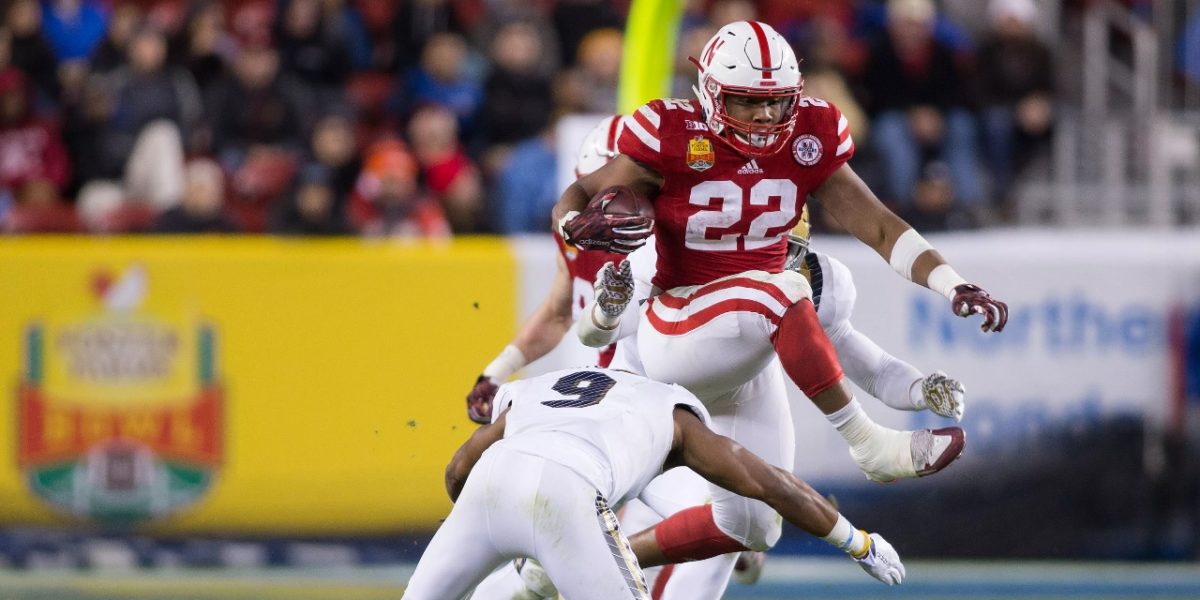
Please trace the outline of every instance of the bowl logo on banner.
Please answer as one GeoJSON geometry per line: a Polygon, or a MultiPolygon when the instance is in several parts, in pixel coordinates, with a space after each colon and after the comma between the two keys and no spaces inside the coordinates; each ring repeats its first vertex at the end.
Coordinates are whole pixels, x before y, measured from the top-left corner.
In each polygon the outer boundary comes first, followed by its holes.
{"type": "Polygon", "coordinates": [[[223,389],[216,375],[216,332],[183,298],[159,298],[153,307],[147,306],[151,280],[145,268],[135,263],[116,275],[104,270],[94,273],[89,286],[81,281],[80,292],[91,295],[93,311],[80,314],[48,314],[26,326],[23,338],[24,370],[18,390],[18,464],[28,488],[38,499],[61,511],[87,519],[113,524],[138,522],[171,514],[195,502],[210,486],[222,458],[223,389]]]}

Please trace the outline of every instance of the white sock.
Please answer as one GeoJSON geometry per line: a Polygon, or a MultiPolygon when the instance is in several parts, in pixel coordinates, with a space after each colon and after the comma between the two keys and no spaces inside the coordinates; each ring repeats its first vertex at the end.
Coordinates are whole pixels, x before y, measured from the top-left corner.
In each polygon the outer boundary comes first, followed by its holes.
{"type": "Polygon", "coordinates": [[[913,465],[910,444],[911,432],[902,432],[881,426],[873,422],[857,401],[852,399],[851,403],[827,417],[850,446],[850,455],[869,478],[876,481],[887,481],[915,477],[917,471],[913,465]]]}
{"type": "Polygon", "coordinates": [[[836,429],[841,430],[846,423],[857,414],[863,413],[861,405],[857,399],[852,397],[850,401],[847,405],[833,413],[825,415],[826,417],[836,429]]]}

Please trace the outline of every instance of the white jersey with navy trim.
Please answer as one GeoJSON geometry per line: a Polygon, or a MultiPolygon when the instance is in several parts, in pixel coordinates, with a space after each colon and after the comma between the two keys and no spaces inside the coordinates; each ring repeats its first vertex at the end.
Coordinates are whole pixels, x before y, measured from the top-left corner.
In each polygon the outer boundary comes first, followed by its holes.
{"type": "Polygon", "coordinates": [[[856,300],[856,290],[850,270],[844,263],[828,255],[814,252],[810,252],[805,258],[809,271],[809,278],[813,288],[814,302],[819,321],[825,331],[829,331],[838,323],[850,320],[856,300]]]}
{"type": "Polygon", "coordinates": [[[709,416],[702,404],[690,393],[679,386],[656,382],[631,373],[597,368],[555,371],[533,378],[506,383],[496,394],[493,415],[507,411],[505,437],[497,446],[544,458],[569,468],[589,482],[615,507],[638,494],[660,472],[672,445],[674,433],[673,408],[683,404],[709,425],[709,416]]]}

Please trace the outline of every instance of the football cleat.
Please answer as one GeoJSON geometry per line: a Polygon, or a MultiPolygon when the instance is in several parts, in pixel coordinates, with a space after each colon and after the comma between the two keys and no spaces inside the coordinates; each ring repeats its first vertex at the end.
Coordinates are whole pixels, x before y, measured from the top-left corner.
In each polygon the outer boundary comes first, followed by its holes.
{"type": "Polygon", "coordinates": [[[923,477],[937,473],[945,468],[962,454],[965,446],[965,431],[958,427],[949,427],[935,430],[923,430],[912,432],[910,447],[913,463],[918,477],[923,477]]]}
{"type": "Polygon", "coordinates": [[[965,444],[965,433],[959,426],[934,430],[898,431],[877,426],[869,442],[850,447],[850,455],[869,480],[883,483],[932,475],[944,469],[962,454],[965,444]]]}
{"type": "Polygon", "coordinates": [[[735,563],[733,574],[734,580],[743,585],[752,585],[756,583],[761,576],[766,558],[766,554],[762,552],[751,551],[747,550],[740,553],[735,563]]]}

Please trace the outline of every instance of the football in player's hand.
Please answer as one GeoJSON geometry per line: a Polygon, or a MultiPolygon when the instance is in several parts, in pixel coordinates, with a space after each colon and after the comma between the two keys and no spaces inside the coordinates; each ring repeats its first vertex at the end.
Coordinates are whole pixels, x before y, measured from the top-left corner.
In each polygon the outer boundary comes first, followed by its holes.
{"type": "Polygon", "coordinates": [[[628,186],[619,185],[607,188],[601,191],[592,199],[592,203],[603,203],[603,210],[604,214],[616,217],[641,216],[653,219],[654,213],[651,202],[628,186]]]}

